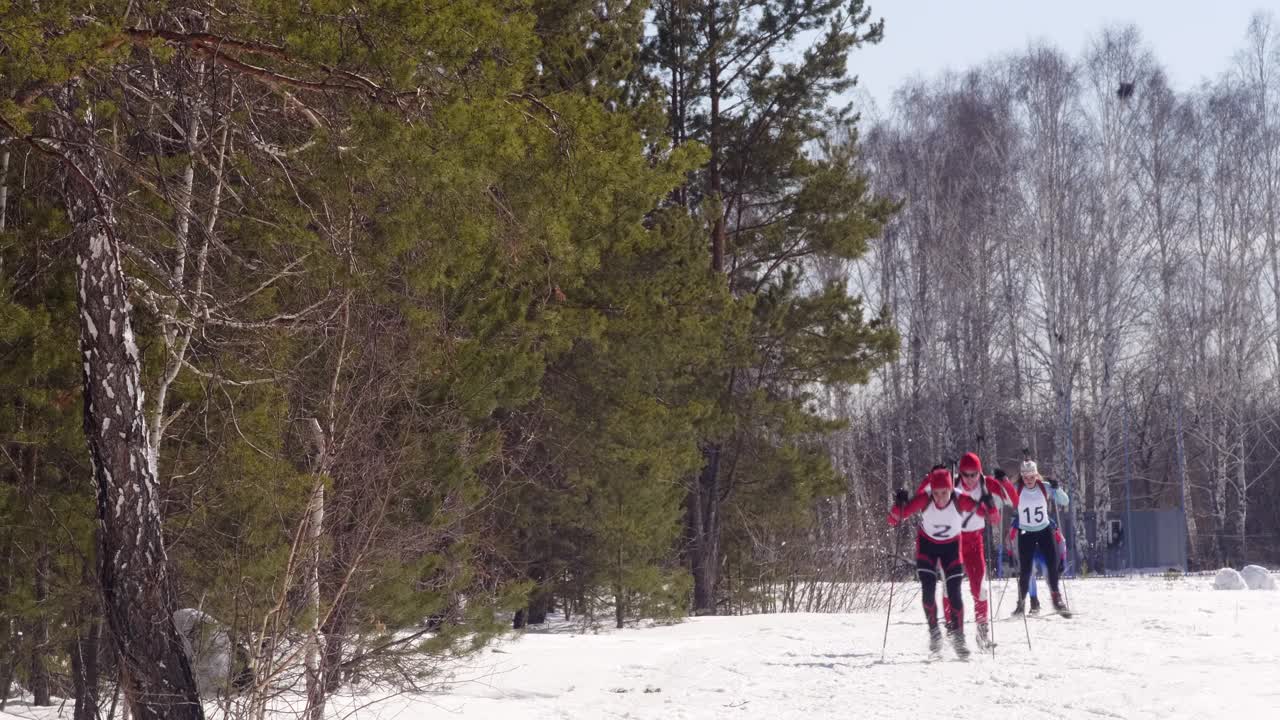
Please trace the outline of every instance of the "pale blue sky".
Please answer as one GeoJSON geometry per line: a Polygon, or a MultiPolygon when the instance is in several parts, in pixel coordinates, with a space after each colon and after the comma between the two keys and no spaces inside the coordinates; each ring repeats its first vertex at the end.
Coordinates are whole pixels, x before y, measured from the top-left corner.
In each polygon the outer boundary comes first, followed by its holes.
{"type": "Polygon", "coordinates": [[[1138,26],[1146,43],[1165,68],[1174,89],[1181,91],[1196,87],[1202,79],[1213,78],[1229,68],[1235,53],[1242,48],[1250,17],[1257,10],[1271,10],[1280,26],[1280,0],[985,0],[868,0],[874,17],[883,17],[887,23],[883,43],[854,52],[850,67],[859,77],[859,85],[870,93],[881,110],[886,110],[893,91],[916,72],[928,77],[947,69],[962,70],[994,57],[1023,49],[1034,39],[1047,39],[1078,59],[1091,36],[1108,24],[1132,22],[1138,26]]]}

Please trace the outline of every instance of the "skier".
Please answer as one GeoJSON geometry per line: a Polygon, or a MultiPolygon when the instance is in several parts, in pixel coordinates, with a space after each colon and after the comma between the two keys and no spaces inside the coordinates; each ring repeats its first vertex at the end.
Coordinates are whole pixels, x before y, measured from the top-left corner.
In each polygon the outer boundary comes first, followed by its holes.
{"type": "Polygon", "coordinates": [[[1028,592],[1033,560],[1038,550],[1046,561],[1052,602],[1056,611],[1064,617],[1070,617],[1070,613],[1063,600],[1059,588],[1059,558],[1049,514],[1050,488],[1054,502],[1060,507],[1068,506],[1068,497],[1055,480],[1050,480],[1047,488],[1034,461],[1027,460],[1022,463],[1019,481],[1009,485],[1018,520],[1017,543],[1019,559],[1019,596],[1013,615],[1022,614],[1025,610],[1024,602],[1028,592]]]}
{"type": "MultiPolygon", "coordinates": [[[[990,648],[990,638],[988,590],[984,583],[986,560],[984,534],[986,522],[984,517],[974,514],[961,523],[960,551],[963,567],[968,579],[974,602],[976,633],[975,640],[980,651],[990,648]]],[[[979,502],[984,495],[990,495],[997,503],[1013,505],[1006,487],[994,477],[983,475],[981,460],[976,453],[970,452],[961,457],[959,464],[960,486],[957,492],[979,502]]],[[[943,597],[944,617],[949,617],[951,612],[950,597],[943,597]]],[[[918,489],[917,494],[924,493],[929,481],[928,476],[918,489]]]]}
{"type": "MultiPolygon", "coordinates": [[[[1029,593],[1030,603],[1028,613],[1035,614],[1039,612],[1040,608],[1037,592],[1037,577],[1047,574],[1047,567],[1042,553],[1037,546],[1034,556],[1032,572],[1029,581],[1029,593]]],[[[1060,579],[1065,571],[1066,546],[1064,537],[1056,522],[1051,520],[1050,524],[1053,531],[1054,539],[1058,554],[1058,572],[1060,579]]],[[[1010,548],[1010,556],[1018,563],[1017,542],[1019,523],[1015,513],[1008,536],[1008,544],[1010,548]]]]}
{"type": "Polygon", "coordinates": [[[945,578],[946,593],[951,605],[945,616],[946,626],[957,656],[964,660],[969,654],[963,631],[963,602],[961,588],[964,570],[960,554],[959,540],[966,513],[970,515],[999,517],[991,495],[984,494],[979,502],[966,495],[955,493],[951,473],[943,467],[936,467],[928,476],[929,494],[919,494],[910,499],[905,489],[899,489],[895,496],[895,505],[888,518],[889,524],[895,527],[905,519],[918,513],[922,514],[922,522],[917,534],[916,565],[922,591],[922,603],[929,629],[931,654],[936,655],[940,652],[942,639],[938,625],[935,595],[939,565],[945,578]]]}

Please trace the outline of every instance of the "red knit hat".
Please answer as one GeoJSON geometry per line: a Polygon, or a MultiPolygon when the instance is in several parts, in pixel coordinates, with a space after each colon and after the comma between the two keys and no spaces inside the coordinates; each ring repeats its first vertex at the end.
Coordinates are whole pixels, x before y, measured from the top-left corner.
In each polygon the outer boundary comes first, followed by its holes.
{"type": "Polygon", "coordinates": [[[929,476],[930,489],[931,491],[943,489],[953,490],[954,488],[952,477],[949,471],[945,469],[939,469],[931,472],[929,476]]]}
{"type": "Polygon", "coordinates": [[[969,452],[962,457],[959,463],[959,473],[973,472],[982,473],[982,468],[979,456],[975,453],[969,452]]]}

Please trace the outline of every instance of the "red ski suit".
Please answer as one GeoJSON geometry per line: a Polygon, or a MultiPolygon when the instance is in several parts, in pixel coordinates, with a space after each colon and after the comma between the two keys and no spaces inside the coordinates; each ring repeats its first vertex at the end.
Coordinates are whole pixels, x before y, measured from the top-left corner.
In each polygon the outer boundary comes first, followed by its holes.
{"type": "MultiPolygon", "coordinates": [[[[983,585],[986,564],[984,534],[986,512],[981,514],[975,513],[961,533],[960,540],[960,553],[965,573],[968,577],[975,610],[975,622],[981,625],[989,622],[989,605],[986,590],[983,585]]],[[[983,483],[987,492],[995,498],[998,505],[1010,501],[1005,485],[992,476],[983,476],[983,483]]],[[[981,497],[980,485],[976,484],[971,488],[965,487],[962,480],[955,493],[977,500],[981,497]]],[[[917,494],[927,494],[929,490],[928,476],[917,489],[917,494]]],[[[950,600],[944,596],[944,616],[950,617],[950,600]]],[[[993,521],[999,522],[999,510],[992,513],[993,521]]]]}
{"type": "Polygon", "coordinates": [[[927,511],[938,508],[930,494],[919,494],[905,506],[894,507],[889,517],[889,525],[895,526],[905,519],[917,513],[925,513],[926,517],[917,534],[916,561],[921,583],[923,608],[930,627],[936,623],[936,606],[934,602],[935,583],[938,578],[945,579],[944,609],[943,616],[949,628],[960,630],[963,622],[963,603],[960,586],[964,571],[961,555],[963,533],[959,527],[967,516],[970,525],[975,519],[989,515],[998,518],[999,509],[988,509],[964,494],[953,492],[952,499],[942,508],[952,508],[954,520],[947,524],[929,527],[927,511]],[[941,574],[936,570],[941,564],[941,574]],[[934,535],[940,529],[942,534],[934,535]]]}

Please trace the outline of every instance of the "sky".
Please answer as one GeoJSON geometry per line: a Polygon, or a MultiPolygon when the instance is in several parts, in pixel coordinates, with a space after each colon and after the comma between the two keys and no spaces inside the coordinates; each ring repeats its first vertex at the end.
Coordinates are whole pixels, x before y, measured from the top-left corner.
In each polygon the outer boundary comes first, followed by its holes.
{"type": "Polygon", "coordinates": [[[882,111],[888,108],[893,91],[914,75],[930,77],[949,69],[961,71],[993,58],[1025,49],[1034,40],[1047,40],[1078,58],[1093,35],[1108,25],[1130,23],[1137,25],[1144,39],[1165,68],[1175,91],[1189,90],[1227,70],[1242,47],[1251,14],[1259,10],[1271,10],[1280,31],[1280,3],[1275,0],[953,0],[868,0],[874,18],[885,18],[885,39],[878,45],[865,47],[852,54],[851,69],[882,111]]]}

